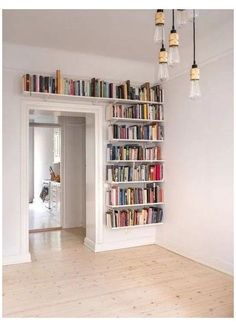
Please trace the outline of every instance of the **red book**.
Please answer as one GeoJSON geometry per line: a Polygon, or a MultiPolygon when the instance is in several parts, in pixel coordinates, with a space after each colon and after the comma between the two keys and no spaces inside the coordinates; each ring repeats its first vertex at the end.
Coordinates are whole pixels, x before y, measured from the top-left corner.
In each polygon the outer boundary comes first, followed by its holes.
{"type": "Polygon", "coordinates": [[[156,166],[156,180],[160,180],[160,166],[158,163],[156,166]]]}
{"type": "Polygon", "coordinates": [[[125,211],[121,211],[120,214],[120,224],[121,228],[122,226],[126,226],[126,217],[127,213],[125,211]]]}

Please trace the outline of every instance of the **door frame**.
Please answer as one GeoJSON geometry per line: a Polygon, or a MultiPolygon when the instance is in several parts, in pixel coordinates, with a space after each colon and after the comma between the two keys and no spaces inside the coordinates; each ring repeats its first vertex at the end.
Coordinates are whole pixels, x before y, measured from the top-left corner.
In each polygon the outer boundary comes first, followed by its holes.
{"type": "MultiPolygon", "coordinates": [[[[29,242],[29,226],[28,203],[29,181],[29,114],[30,110],[35,110],[66,113],[88,113],[94,115],[94,134],[95,156],[94,168],[95,178],[93,186],[94,188],[94,200],[95,212],[93,224],[93,232],[91,235],[87,235],[87,231],[84,244],[96,252],[96,245],[103,243],[103,157],[104,153],[103,148],[103,131],[104,111],[104,107],[96,104],[89,104],[85,102],[76,102],[71,103],[63,100],[59,102],[49,99],[44,101],[37,99],[32,99],[30,100],[23,100],[21,107],[21,206],[20,210],[21,216],[21,252],[24,257],[29,259],[24,261],[30,261],[29,242]]],[[[86,209],[87,209],[87,197],[86,195],[86,209]]],[[[86,219],[88,214],[87,210],[86,211],[86,219]]],[[[91,229],[91,220],[89,228],[91,229]]],[[[87,226],[87,218],[86,220],[86,228],[87,226]]],[[[88,159],[86,155],[86,162],[88,159]]],[[[86,183],[86,190],[87,188],[87,181],[86,183]]],[[[89,205],[91,206],[91,201],[89,205]]]]}

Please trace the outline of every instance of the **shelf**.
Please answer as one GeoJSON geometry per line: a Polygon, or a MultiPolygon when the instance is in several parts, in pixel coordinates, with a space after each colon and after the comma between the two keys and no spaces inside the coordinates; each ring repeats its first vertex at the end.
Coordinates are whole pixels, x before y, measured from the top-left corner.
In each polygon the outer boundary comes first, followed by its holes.
{"type": "Polygon", "coordinates": [[[165,141],[163,140],[152,140],[136,139],[114,139],[106,141],[109,143],[122,142],[137,143],[137,142],[148,143],[159,143],[165,141]]]}
{"type": "Polygon", "coordinates": [[[145,224],[135,225],[128,226],[116,227],[109,227],[107,226],[108,228],[113,230],[122,229],[127,229],[139,227],[149,227],[154,226],[161,225],[164,223],[162,222],[158,223],[145,224]]]}
{"type": "Polygon", "coordinates": [[[68,99],[72,99],[76,101],[81,100],[88,102],[101,103],[116,104],[114,103],[125,104],[163,104],[163,102],[144,101],[136,100],[123,99],[113,98],[103,98],[99,97],[81,96],[73,95],[59,94],[49,93],[37,92],[23,91],[23,95],[27,96],[38,97],[39,97],[45,100],[50,99],[62,99],[66,100],[68,99]]]}
{"type": "Polygon", "coordinates": [[[108,160],[107,163],[111,164],[116,163],[164,163],[164,160],[108,160]]]}
{"type": "Polygon", "coordinates": [[[126,184],[138,184],[151,183],[149,184],[156,183],[162,183],[165,181],[163,180],[156,180],[154,181],[131,181],[115,182],[110,182],[106,181],[107,184],[111,185],[126,184]]]}
{"type": "Polygon", "coordinates": [[[122,205],[116,205],[114,206],[110,205],[106,205],[108,208],[113,209],[121,208],[136,207],[154,206],[158,205],[162,205],[165,203],[163,202],[157,202],[159,203],[154,203],[138,204],[122,205]]]}
{"type": "Polygon", "coordinates": [[[111,119],[107,119],[108,122],[138,122],[143,123],[141,122],[148,123],[164,123],[164,120],[158,120],[144,119],[130,118],[126,118],[112,117],[111,119]]]}

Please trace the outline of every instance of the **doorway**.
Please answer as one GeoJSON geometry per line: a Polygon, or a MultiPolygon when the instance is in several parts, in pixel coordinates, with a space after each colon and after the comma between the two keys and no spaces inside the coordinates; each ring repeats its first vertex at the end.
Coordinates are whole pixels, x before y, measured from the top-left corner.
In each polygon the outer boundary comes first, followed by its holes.
{"type": "MultiPolygon", "coordinates": [[[[103,227],[104,223],[103,210],[104,188],[103,169],[104,147],[104,122],[105,116],[104,107],[95,102],[85,103],[74,102],[62,99],[58,102],[53,98],[46,95],[42,98],[33,97],[22,101],[21,120],[21,129],[22,133],[21,142],[21,229],[21,262],[26,262],[31,261],[31,257],[29,249],[29,222],[28,213],[29,191],[29,162],[28,158],[29,140],[29,115],[32,110],[38,110],[45,113],[48,112],[65,116],[71,114],[75,115],[85,115],[86,153],[86,184],[84,192],[86,196],[85,198],[86,212],[86,234],[83,243],[89,248],[94,251],[99,251],[103,242],[103,227]]],[[[61,220],[63,229],[63,223],[66,218],[66,213],[63,196],[66,192],[62,191],[61,196],[61,220]]],[[[64,189],[63,178],[61,181],[61,188],[64,189]]]]}
{"type": "MultiPolygon", "coordinates": [[[[29,119],[29,232],[41,232],[61,229],[61,216],[60,212],[61,194],[61,168],[61,128],[59,124],[55,123],[46,123],[41,121],[43,121],[39,113],[31,113],[29,119]]],[[[50,119],[50,116],[45,116],[44,118],[50,119]]]]}

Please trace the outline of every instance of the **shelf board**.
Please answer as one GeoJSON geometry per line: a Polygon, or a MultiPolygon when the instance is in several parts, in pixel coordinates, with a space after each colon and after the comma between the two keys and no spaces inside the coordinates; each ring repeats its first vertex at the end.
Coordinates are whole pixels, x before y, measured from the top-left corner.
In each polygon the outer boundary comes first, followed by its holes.
{"type": "Polygon", "coordinates": [[[161,225],[164,223],[162,222],[158,223],[144,224],[134,225],[128,226],[114,227],[110,227],[106,226],[109,228],[113,230],[122,229],[127,229],[139,227],[149,227],[154,226],[161,225]]]}
{"type": "Polygon", "coordinates": [[[106,141],[109,143],[122,142],[135,143],[139,142],[138,143],[140,142],[145,143],[159,143],[165,141],[163,140],[152,140],[136,139],[114,139],[106,141]]]}
{"type": "Polygon", "coordinates": [[[164,163],[164,160],[108,160],[107,163],[111,164],[116,163],[164,163]]]}
{"type": "Polygon", "coordinates": [[[163,202],[157,202],[159,203],[154,203],[138,204],[122,205],[114,205],[116,206],[109,205],[105,205],[111,209],[123,208],[134,207],[143,207],[147,206],[151,207],[150,206],[162,205],[165,203],[163,202]]]}
{"type": "Polygon", "coordinates": [[[146,119],[130,118],[125,118],[113,117],[109,119],[106,120],[109,122],[138,122],[143,123],[141,122],[152,123],[164,123],[164,120],[156,120],[146,119]]]}
{"type": "Polygon", "coordinates": [[[87,102],[88,101],[98,103],[104,103],[113,104],[117,103],[122,104],[163,104],[163,102],[144,101],[136,100],[123,99],[113,98],[104,98],[100,97],[82,96],[73,95],[61,94],[57,94],[51,93],[37,92],[23,91],[23,95],[28,96],[36,97],[40,97],[44,99],[44,100],[49,99],[65,99],[63,100],[72,99],[78,101],[82,100],[87,102]]]}
{"type": "Polygon", "coordinates": [[[162,183],[165,181],[163,180],[158,180],[152,181],[148,180],[150,181],[127,181],[123,182],[125,181],[121,182],[110,182],[106,181],[106,183],[110,185],[125,184],[138,184],[151,183],[149,184],[156,183],[162,183]]]}

